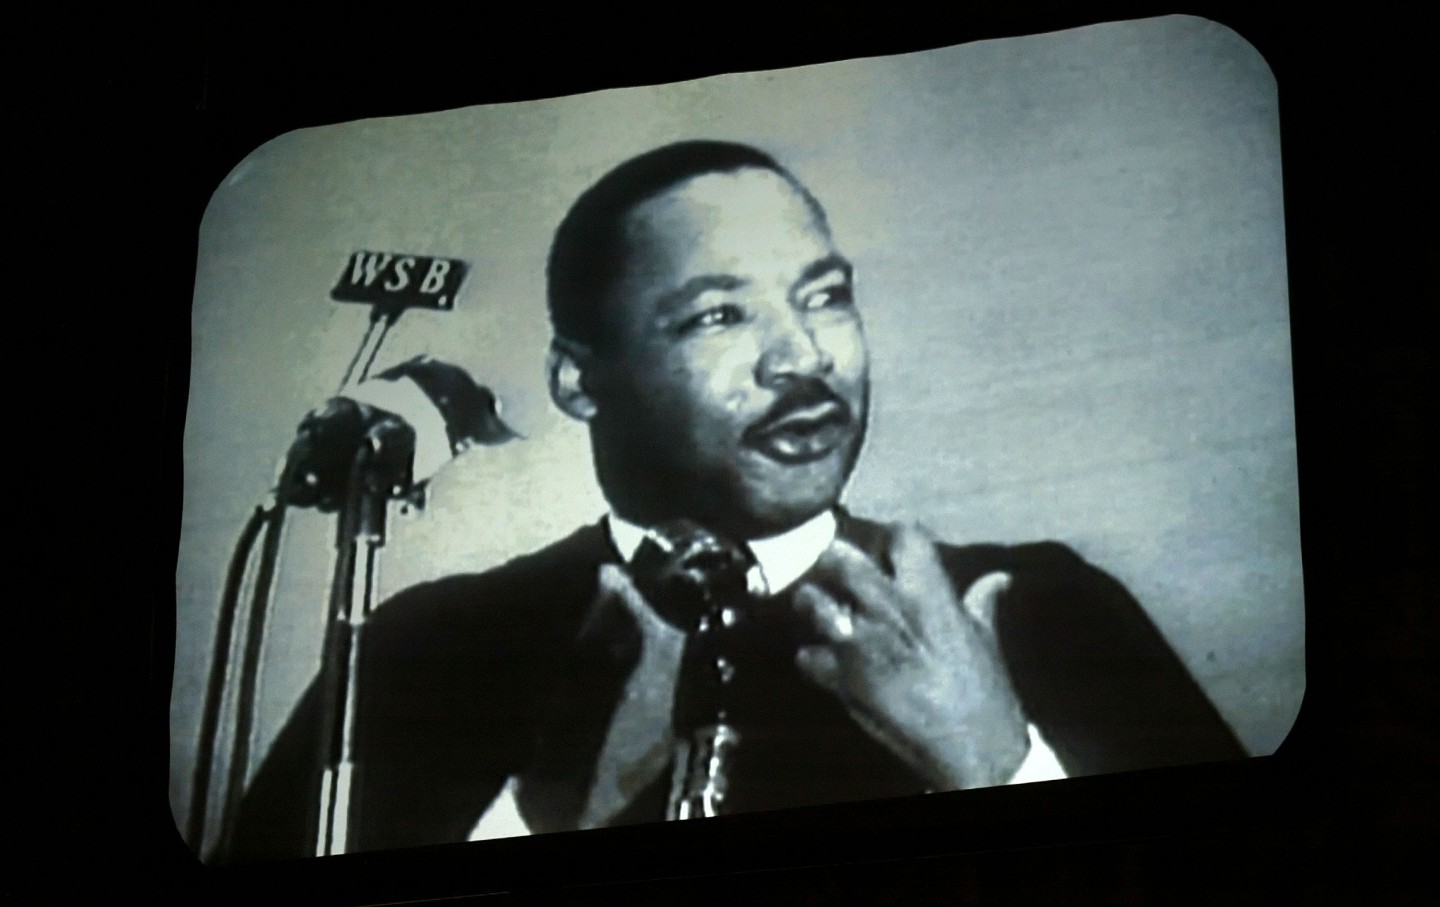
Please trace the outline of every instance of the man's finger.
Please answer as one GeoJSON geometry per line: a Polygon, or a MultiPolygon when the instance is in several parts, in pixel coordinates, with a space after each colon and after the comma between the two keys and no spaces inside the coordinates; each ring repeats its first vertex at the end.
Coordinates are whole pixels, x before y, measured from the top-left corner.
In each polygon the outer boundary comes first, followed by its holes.
{"type": "Polygon", "coordinates": [[[833,643],[844,643],[852,641],[856,633],[855,615],[824,590],[811,583],[805,583],[798,587],[793,597],[796,610],[805,616],[820,637],[833,643]]]}
{"type": "Polygon", "coordinates": [[[815,574],[818,579],[828,579],[849,595],[856,607],[861,613],[889,624],[907,634],[912,630],[898,600],[894,582],[864,552],[838,537],[820,557],[815,574]]]}
{"type": "Polygon", "coordinates": [[[648,631],[671,629],[654,611],[634,584],[633,580],[625,569],[616,564],[605,564],[600,567],[598,582],[599,596],[610,598],[621,606],[648,631]]]}
{"type": "Polygon", "coordinates": [[[1010,588],[1012,581],[1011,574],[1001,571],[994,571],[981,576],[967,590],[962,601],[963,609],[993,638],[994,632],[994,617],[999,597],[1010,588]]]}
{"type": "Polygon", "coordinates": [[[902,525],[893,533],[890,548],[891,559],[895,569],[895,580],[902,592],[919,600],[928,600],[943,590],[949,590],[951,585],[938,556],[935,537],[927,530],[919,525],[902,525]]]}
{"type": "Polygon", "coordinates": [[[815,684],[823,689],[838,693],[841,687],[839,658],[830,647],[822,645],[813,645],[799,648],[796,653],[795,662],[798,670],[815,684]]]}

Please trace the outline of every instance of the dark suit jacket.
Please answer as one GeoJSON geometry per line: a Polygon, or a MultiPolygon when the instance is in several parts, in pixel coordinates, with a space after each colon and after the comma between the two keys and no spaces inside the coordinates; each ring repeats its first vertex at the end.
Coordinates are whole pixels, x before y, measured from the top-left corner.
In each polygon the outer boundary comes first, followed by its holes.
{"type": "MultiPolygon", "coordinates": [[[[598,567],[618,561],[603,522],[487,573],[447,578],[405,590],[377,611],[366,629],[359,672],[352,851],[463,841],[511,775],[522,778],[521,812],[536,831],[575,828],[603,736],[624,681],[624,672],[576,644],[582,620],[595,595],[598,567]]],[[[1002,655],[1023,707],[1071,776],[1244,757],[1237,740],[1134,599],[1119,583],[1056,542],[1021,545],[941,546],[942,561],[958,591],[992,570],[1008,571],[1013,581],[996,608],[995,628],[1002,655]]],[[[757,607],[755,625],[739,657],[733,718],[743,734],[726,806],[736,812],[922,793],[924,784],[853,722],[841,704],[797,675],[792,654],[807,634],[785,607],[757,607]]],[[[234,860],[303,856],[313,847],[318,784],[317,690],[311,685],[246,794],[236,828],[234,860]]],[[[889,537],[883,526],[841,514],[840,533],[885,565],[889,537]]],[[[664,817],[667,778],[661,776],[636,799],[621,821],[658,821],[664,817]]],[[[637,639],[608,639],[612,651],[637,643],[637,639]]]]}

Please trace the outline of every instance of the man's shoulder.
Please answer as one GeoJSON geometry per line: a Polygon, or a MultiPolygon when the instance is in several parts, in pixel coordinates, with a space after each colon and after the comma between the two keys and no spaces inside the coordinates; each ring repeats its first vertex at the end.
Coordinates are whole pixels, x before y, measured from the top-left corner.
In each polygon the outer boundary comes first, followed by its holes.
{"type": "Polygon", "coordinates": [[[1111,576],[1085,559],[1069,545],[1055,540],[1040,540],[1017,543],[974,543],[959,545],[942,542],[938,544],[938,553],[942,564],[957,586],[963,588],[984,574],[999,571],[1012,575],[1012,583],[1020,583],[1032,594],[1061,589],[1072,589],[1077,586],[1120,586],[1111,576]]]}
{"type": "MultiPolygon", "coordinates": [[[[959,544],[943,540],[936,543],[937,552],[948,573],[957,581],[964,577],[974,578],[991,571],[1022,571],[1028,575],[1065,579],[1100,572],[1068,545],[1054,540],[1039,540],[1016,543],[974,542],[959,544]]],[[[887,524],[841,512],[840,534],[872,555],[888,560],[888,549],[899,524],[887,524]]]]}
{"type": "Polygon", "coordinates": [[[373,628],[388,635],[404,635],[410,628],[430,634],[437,624],[459,632],[479,625],[493,631],[507,625],[534,626],[559,619],[588,600],[587,590],[593,590],[599,566],[614,557],[602,522],[581,527],[563,539],[482,572],[455,574],[410,586],[391,597],[376,611],[373,628]]]}

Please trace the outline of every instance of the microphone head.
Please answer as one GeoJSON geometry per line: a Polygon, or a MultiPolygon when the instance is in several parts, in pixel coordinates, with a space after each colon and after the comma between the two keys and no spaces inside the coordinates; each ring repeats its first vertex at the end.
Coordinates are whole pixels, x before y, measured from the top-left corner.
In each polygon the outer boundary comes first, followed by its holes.
{"type": "Polygon", "coordinates": [[[283,464],[275,489],[276,499],[290,507],[313,507],[324,513],[337,512],[344,506],[358,455],[364,447],[370,456],[363,473],[367,491],[395,496],[408,492],[413,485],[412,462],[414,454],[415,437],[413,429],[396,415],[338,396],[309,413],[301,423],[283,464]]]}
{"type": "Polygon", "coordinates": [[[747,573],[754,562],[748,548],[723,537],[690,520],[664,522],[650,530],[631,561],[630,568],[637,588],[662,618],[688,634],[701,629],[704,618],[718,607],[742,601],[747,591],[747,573]]]}

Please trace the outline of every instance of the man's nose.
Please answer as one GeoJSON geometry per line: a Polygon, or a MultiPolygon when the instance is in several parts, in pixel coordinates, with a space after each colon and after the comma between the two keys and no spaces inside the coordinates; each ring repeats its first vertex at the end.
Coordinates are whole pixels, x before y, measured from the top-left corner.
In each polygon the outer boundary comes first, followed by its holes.
{"type": "Polygon", "coordinates": [[[756,366],[756,378],[760,385],[770,387],[795,378],[821,376],[829,373],[834,367],[834,358],[817,340],[813,329],[807,324],[801,314],[792,310],[787,315],[777,318],[767,335],[765,344],[756,366]]]}

